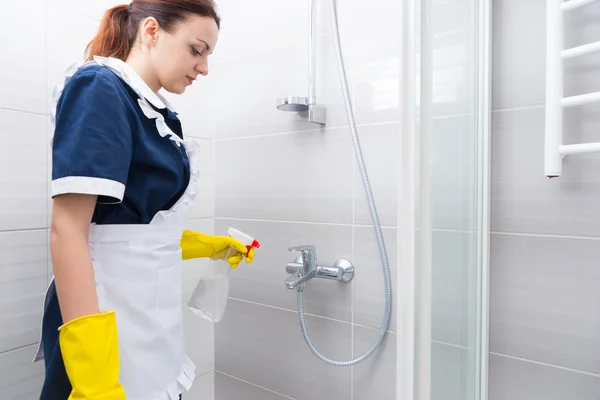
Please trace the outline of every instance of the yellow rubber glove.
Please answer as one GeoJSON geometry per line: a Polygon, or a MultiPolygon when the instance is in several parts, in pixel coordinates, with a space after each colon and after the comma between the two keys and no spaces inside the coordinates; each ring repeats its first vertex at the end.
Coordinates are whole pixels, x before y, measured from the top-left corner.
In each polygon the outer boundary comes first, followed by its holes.
{"type": "Polygon", "coordinates": [[[225,260],[235,269],[246,255],[246,263],[252,263],[254,255],[254,248],[249,250],[239,241],[229,236],[213,236],[188,230],[185,230],[181,240],[182,256],[183,260],[199,258],[210,258],[215,260],[224,259],[228,255],[229,257],[225,260]],[[229,249],[233,249],[230,253],[229,249]]]}
{"type": "Polygon", "coordinates": [[[119,382],[119,357],[116,315],[114,311],[81,317],[62,325],[59,329],[59,342],[67,374],[73,389],[68,400],[92,399],[97,400],[123,400],[127,398],[122,386],[119,382]]]}

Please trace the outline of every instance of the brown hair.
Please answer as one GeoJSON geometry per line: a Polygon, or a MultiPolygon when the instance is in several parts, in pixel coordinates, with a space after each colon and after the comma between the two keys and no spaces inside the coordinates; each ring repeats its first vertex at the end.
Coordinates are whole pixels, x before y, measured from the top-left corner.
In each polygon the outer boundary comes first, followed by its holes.
{"type": "Polygon", "coordinates": [[[128,5],[121,5],[113,7],[106,12],[100,24],[98,32],[86,48],[86,61],[90,61],[95,55],[107,57],[113,57],[125,60],[131,51],[140,23],[148,17],[154,17],[163,29],[168,32],[172,30],[177,23],[182,21],[191,15],[198,15],[213,18],[220,29],[220,18],[217,13],[213,0],[134,0],[128,5]]]}

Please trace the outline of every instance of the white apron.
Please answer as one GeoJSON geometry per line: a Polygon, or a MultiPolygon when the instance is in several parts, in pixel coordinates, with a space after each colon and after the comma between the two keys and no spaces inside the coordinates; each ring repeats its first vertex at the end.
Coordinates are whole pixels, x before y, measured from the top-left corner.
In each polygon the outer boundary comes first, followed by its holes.
{"type": "MultiPolygon", "coordinates": [[[[120,356],[120,379],[129,400],[178,400],[180,394],[189,390],[195,377],[195,367],[191,360],[186,356],[182,322],[182,258],[180,242],[196,193],[199,172],[197,144],[192,140],[182,140],[169,129],[161,114],[152,109],[142,94],[144,92],[130,72],[118,60],[99,58],[95,61],[111,68],[142,96],[139,103],[147,118],[155,119],[160,135],[169,136],[175,146],[184,146],[190,162],[190,182],[185,192],[171,209],[159,212],[148,225],[100,225],[92,224],[89,237],[89,246],[94,268],[100,311],[116,310],[120,356]]],[[[34,361],[44,359],[42,341],[34,361]]]]}

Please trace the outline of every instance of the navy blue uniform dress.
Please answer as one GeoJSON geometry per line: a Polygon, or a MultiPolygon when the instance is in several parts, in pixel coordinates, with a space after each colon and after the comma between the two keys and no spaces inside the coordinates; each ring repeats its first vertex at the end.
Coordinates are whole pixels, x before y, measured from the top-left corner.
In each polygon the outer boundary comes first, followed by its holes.
{"type": "MultiPolygon", "coordinates": [[[[176,114],[148,87],[135,75],[138,89],[137,93],[120,77],[107,67],[95,63],[84,65],[68,80],[57,103],[52,153],[52,196],[68,193],[82,193],[99,195],[92,222],[98,224],[148,224],[157,212],[170,209],[184,192],[190,180],[189,161],[183,146],[177,146],[172,140],[159,134],[154,120],[147,118],[137,103],[141,93],[157,112],[161,113],[171,130],[179,136],[183,137],[181,124],[176,114]]],[[[42,343],[44,348],[46,375],[40,400],[66,400],[71,393],[71,386],[66,373],[59,344],[58,328],[63,324],[57,295],[53,283],[48,293],[42,324],[42,343]]]]}

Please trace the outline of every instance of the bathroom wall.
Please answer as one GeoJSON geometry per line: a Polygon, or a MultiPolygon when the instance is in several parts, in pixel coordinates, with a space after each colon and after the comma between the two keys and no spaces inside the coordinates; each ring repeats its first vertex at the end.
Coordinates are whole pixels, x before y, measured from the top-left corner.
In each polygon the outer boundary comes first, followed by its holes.
{"type": "MultiPolygon", "coordinates": [[[[307,95],[307,58],[308,1],[283,3],[273,0],[255,2],[231,1],[221,3],[223,26],[206,97],[215,131],[215,232],[222,235],[228,226],[235,226],[257,237],[263,243],[253,264],[232,272],[231,295],[224,320],[215,325],[215,400],[252,399],[395,399],[396,341],[395,303],[402,298],[393,289],[394,315],[387,339],[376,355],[353,368],[337,369],[320,362],[305,345],[298,322],[296,292],[285,289],[285,265],[297,256],[286,248],[304,244],[315,244],[320,264],[330,264],[342,256],[355,262],[357,275],[350,285],[312,280],[305,291],[308,330],[317,348],[331,359],[347,360],[362,354],[375,339],[382,315],[384,303],[383,280],[375,238],[356,164],[339,82],[327,0],[318,0],[317,87],[318,102],[327,106],[328,123],[324,129],[275,108],[275,100],[281,96],[307,95]]],[[[430,315],[432,322],[431,345],[431,391],[433,399],[469,400],[474,378],[470,365],[476,323],[471,318],[474,270],[473,229],[475,210],[475,172],[474,33],[469,15],[473,7],[469,1],[441,2],[432,7],[433,29],[433,129],[431,158],[433,245],[431,310],[416,310],[430,315]]],[[[395,288],[397,274],[398,142],[400,135],[400,76],[401,2],[389,0],[353,1],[338,2],[342,44],[360,139],[382,224],[395,288]]]]}
{"type": "MultiPolygon", "coordinates": [[[[48,145],[51,133],[47,116],[52,89],[60,80],[63,71],[72,63],[81,61],[85,45],[94,34],[104,10],[120,2],[113,0],[33,0],[25,2],[14,1],[3,4],[0,14],[0,53],[3,59],[0,68],[0,130],[4,143],[0,148],[0,295],[0,398],[4,400],[38,400],[44,373],[43,362],[31,364],[39,338],[43,295],[52,274],[48,248],[48,232],[51,204],[49,200],[50,154],[48,145]]],[[[186,96],[175,99],[187,133],[198,138],[203,150],[203,177],[201,194],[194,207],[190,228],[211,233],[213,228],[214,202],[212,129],[205,129],[193,106],[202,87],[192,88],[186,96]]],[[[213,399],[213,327],[198,318],[191,318],[186,310],[185,318],[189,352],[197,366],[196,372],[198,377],[190,398],[213,399]]],[[[187,262],[184,266],[184,298],[189,297],[195,279],[202,270],[203,263],[187,262]]]]}
{"type": "MultiPolygon", "coordinates": [[[[345,361],[361,355],[375,340],[384,312],[383,275],[363,189],[354,160],[352,144],[339,81],[327,1],[318,0],[317,81],[318,102],[327,106],[327,126],[321,129],[292,113],[277,111],[274,101],[281,96],[307,96],[308,72],[307,67],[308,1],[263,0],[255,2],[227,0],[219,3],[223,21],[221,38],[213,56],[213,66],[205,101],[215,133],[215,232],[222,235],[230,225],[255,236],[262,244],[253,263],[232,271],[230,296],[224,320],[215,325],[215,399],[395,399],[396,353],[395,314],[382,348],[368,360],[352,368],[334,368],[318,360],[305,345],[299,326],[295,291],[285,289],[286,265],[298,255],[286,248],[306,244],[315,244],[320,265],[332,265],[339,257],[351,260],[357,268],[356,279],[349,284],[318,280],[310,281],[305,291],[305,306],[308,331],[317,348],[330,358],[345,361]]],[[[397,209],[399,110],[399,74],[400,2],[388,0],[377,0],[367,3],[355,0],[339,4],[344,53],[361,141],[380,216],[395,285],[397,261],[397,209]]]]}
{"type": "MultiPolygon", "coordinates": [[[[494,0],[494,40],[492,170],[492,205],[490,375],[490,400],[552,399],[557,400],[589,400],[600,398],[600,315],[597,308],[600,303],[600,228],[599,176],[600,160],[597,155],[567,157],[563,164],[563,176],[550,180],[545,177],[543,168],[545,95],[545,0],[494,0]]],[[[600,91],[600,56],[596,54],[565,63],[565,96],[600,91]]],[[[600,40],[600,2],[569,13],[565,21],[566,32],[565,47],[571,47],[600,40]]],[[[596,105],[570,110],[565,114],[564,143],[598,142],[600,125],[600,107],[596,105]]]]}

